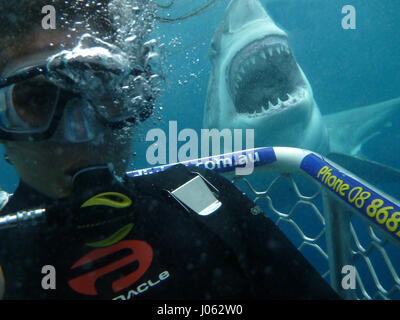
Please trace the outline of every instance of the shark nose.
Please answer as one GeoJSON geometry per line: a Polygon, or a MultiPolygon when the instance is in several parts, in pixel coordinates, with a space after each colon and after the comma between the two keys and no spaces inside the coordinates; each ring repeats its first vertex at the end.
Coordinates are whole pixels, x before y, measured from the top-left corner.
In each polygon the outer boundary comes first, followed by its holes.
{"type": "Polygon", "coordinates": [[[232,0],[228,6],[226,13],[225,20],[230,32],[233,32],[240,28],[244,25],[252,21],[260,19],[264,19],[270,20],[273,24],[272,20],[258,0],[232,0]]]}

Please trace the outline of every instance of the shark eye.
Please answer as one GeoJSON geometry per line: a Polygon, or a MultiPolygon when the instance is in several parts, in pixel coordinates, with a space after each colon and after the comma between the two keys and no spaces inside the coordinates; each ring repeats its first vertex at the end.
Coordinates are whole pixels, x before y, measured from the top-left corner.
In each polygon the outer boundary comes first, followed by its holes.
{"type": "Polygon", "coordinates": [[[216,56],[218,51],[218,49],[215,41],[212,41],[210,46],[209,55],[212,56],[216,56]]]}

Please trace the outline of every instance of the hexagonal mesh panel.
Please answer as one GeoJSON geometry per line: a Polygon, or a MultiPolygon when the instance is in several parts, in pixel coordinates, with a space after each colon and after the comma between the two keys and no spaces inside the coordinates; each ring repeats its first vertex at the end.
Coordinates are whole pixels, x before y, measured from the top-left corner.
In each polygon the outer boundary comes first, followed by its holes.
{"type": "MultiPolygon", "coordinates": [[[[326,235],[326,221],[323,208],[322,187],[313,181],[299,176],[284,174],[273,177],[269,174],[260,174],[255,177],[250,177],[239,180],[235,179],[232,181],[261,207],[268,217],[272,219],[328,282],[330,282],[329,256],[327,248],[326,235]],[[262,180],[267,181],[262,188],[262,180]]],[[[376,230],[353,214],[349,223],[347,232],[351,234],[352,246],[348,248],[351,254],[352,260],[351,265],[354,265],[357,271],[356,278],[356,289],[352,297],[358,299],[400,299],[400,279],[396,270],[400,270],[400,250],[376,230]]],[[[340,285],[330,283],[333,287],[340,285]]],[[[345,275],[339,275],[340,280],[345,275]]]]}

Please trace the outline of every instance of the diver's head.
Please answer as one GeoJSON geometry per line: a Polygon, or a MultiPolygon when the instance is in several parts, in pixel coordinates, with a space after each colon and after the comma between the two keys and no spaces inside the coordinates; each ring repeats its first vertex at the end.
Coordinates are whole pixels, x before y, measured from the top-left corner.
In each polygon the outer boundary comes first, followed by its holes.
{"type": "MultiPolygon", "coordinates": [[[[50,2],[56,10],[56,30],[42,29],[42,7],[49,4],[49,0],[16,0],[9,4],[1,2],[0,38],[0,139],[11,162],[15,167],[21,179],[39,191],[51,197],[60,198],[68,195],[72,188],[72,177],[78,170],[89,166],[106,165],[112,167],[117,175],[122,176],[126,171],[132,152],[132,129],[135,124],[146,119],[151,113],[154,97],[150,82],[154,76],[148,64],[150,47],[144,41],[144,35],[138,28],[136,34],[121,34],[126,23],[116,8],[122,3],[132,6],[138,0],[111,0],[107,1],[75,0],[54,0],[50,2]]],[[[135,16],[129,21],[134,24],[135,16]]]]}

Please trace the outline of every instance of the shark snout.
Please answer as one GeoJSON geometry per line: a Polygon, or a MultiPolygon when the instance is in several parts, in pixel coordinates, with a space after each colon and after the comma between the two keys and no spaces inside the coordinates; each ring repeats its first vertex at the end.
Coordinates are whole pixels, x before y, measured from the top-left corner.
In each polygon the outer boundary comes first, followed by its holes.
{"type": "Polygon", "coordinates": [[[253,21],[258,20],[263,20],[263,23],[270,23],[275,25],[273,21],[268,14],[264,9],[258,0],[232,0],[229,5],[226,11],[226,14],[224,18],[224,24],[229,27],[229,32],[234,32],[238,30],[247,24],[253,21]]]}

